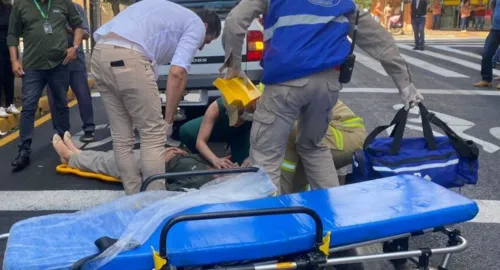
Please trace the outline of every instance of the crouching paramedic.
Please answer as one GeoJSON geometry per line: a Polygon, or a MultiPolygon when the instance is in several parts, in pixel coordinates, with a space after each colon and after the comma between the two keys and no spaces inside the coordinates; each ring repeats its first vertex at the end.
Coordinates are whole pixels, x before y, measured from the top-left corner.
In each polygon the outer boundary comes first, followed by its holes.
{"type": "MultiPolygon", "coordinates": [[[[355,114],[350,108],[345,105],[342,101],[338,100],[331,113],[331,120],[323,141],[329,149],[335,165],[336,170],[352,164],[352,157],[354,151],[362,148],[366,135],[366,131],[363,119],[355,114]]],[[[296,148],[297,125],[295,124],[290,134],[284,159],[281,166],[280,193],[284,194],[300,192],[305,190],[308,183],[312,189],[318,189],[323,188],[322,183],[308,182],[301,160],[296,148]]],[[[345,179],[339,178],[340,185],[343,185],[345,179]]]]}
{"type": "Polygon", "coordinates": [[[203,117],[196,118],[182,125],[180,129],[180,140],[194,153],[199,153],[215,167],[219,169],[236,167],[236,163],[241,166],[243,162],[249,156],[251,123],[252,118],[251,114],[255,109],[256,99],[245,107],[228,105],[222,96],[209,106],[203,117]],[[208,147],[208,142],[212,142],[227,143],[231,150],[231,157],[219,157],[208,147]]]}
{"type": "MultiPolygon", "coordinates": [[[[330,120],[331,111],[336,103],[342,86],[340,79],[341,72],[350,73],[353,61],[347,61],[351,47],[348,35],[352,37],[354,32],[357,10],[356,4],[351,0],[336,1],[326,0],[291,1],[283,0],[242,0],[229,14],[226,19],[222,37],[226,60],[221,70],[227,67],[226,78],[245,77],[241,72],[242,48],[246,32],[253,21],[263,13],[264,46],[261,64],[263,68],[262,82],[266,88],[254,114],[250,140],[251,144],[249,156],[250,164],[263,166],[275,184],[279,188],[280,174],[280,167],[285,154],[288,138],[293,125],[298,120],[296,149],[300,156],[309,182],[323,183],[324,187],[332,187],[338,185],[338,179],[329,148],[321,141],[326,133],[330,120]]],[[[412,83],[407,64],[400,54],[393,37],[379,24],[372,19],[370,14],[361,11],[359,17],[356,44],[372,57],[379,60],[386,71],[396,83],[406,108],[419,103],[423,98],[412,83]]],[[[261,47],[248,44],[248,46],[261,47]]]]}

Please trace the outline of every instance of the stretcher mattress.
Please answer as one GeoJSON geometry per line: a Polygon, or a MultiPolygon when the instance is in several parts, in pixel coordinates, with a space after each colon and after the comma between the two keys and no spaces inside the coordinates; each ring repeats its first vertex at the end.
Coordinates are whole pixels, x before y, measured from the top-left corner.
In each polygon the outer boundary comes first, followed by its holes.
{"type": "MultiPolygon", "coordinates": [[[[475,202],[429,181],[409,175],[386,178],[334,188],[249,201],[199,206],[186,210],[182,214],[206,213],[210,212],[303,206],[315,210],[322,218],[325,233],[331,231],[331,247],[339,246],[367,241],[395,235],[464,222],[473,219],[479,210],[475,202]]],[[[167,243],[167,252],[170,264],[177,266],[194,266],[236,261],[262,259],[311,250],[314,243],[314,222],[309,216],[302,214],[267,216],[185,222],[175,225],[168,234],[167,243]]],[[[125,266],[129,269],[149,269],[153,267],[151,246],[158,250],[161,226],[142,247],[122,253],[102,269],[119,269],[125,266]]]]}

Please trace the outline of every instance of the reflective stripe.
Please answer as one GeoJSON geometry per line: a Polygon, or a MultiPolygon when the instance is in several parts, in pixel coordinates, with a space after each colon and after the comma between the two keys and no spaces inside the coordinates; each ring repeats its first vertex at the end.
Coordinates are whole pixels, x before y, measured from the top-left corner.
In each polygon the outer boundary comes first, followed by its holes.
{"type": "Polygon", "coordinates": [[[287,16],[280,17],[274,25],[264,30],[264,42],[272,38],[275,30],[281,27],[300,25],[323,24],[330,23],[328,22],[334,21],[340,23],[348,23],[348,19],[344,16],[338,16],[340,17],[332,16],[327,16],[305,15],[291,15],[287,16]]]}
{"type": "Polygon", "coordinates": [[[285,171],[291,172],[295,172],[296,168],[296,164],[286,160],[285,159],[281,165],[281,169],[285,171]]]}
{"type": "Polygon", "coordinates": [[[426,169],[439,168],[443,168],[452,165],[458,164],[459,160],[458,159],[454,159],[446,162],[441,163],[437,163],[425,164],[417,166],[409,167],[401,167],[396,169],[392,169],[388,167],[378,166],[373,166],[374,171],[385,172],[395,172],[393,173],[409,172],[418,171],[426,169]]]}
{"type": "Polygon", "coordinates": [[[330,127],[334,135],[336,145],[339,151],[344,149],[344,141],[343,134],[338,130],[331,126],[330,127]]]}
{"type": "Polygon", "coordinates": [[[342,121],[342,125],[345,127],[355,127],[364,128],[364,120],[360,117],[353,117],[353,118],[342,121]]]}

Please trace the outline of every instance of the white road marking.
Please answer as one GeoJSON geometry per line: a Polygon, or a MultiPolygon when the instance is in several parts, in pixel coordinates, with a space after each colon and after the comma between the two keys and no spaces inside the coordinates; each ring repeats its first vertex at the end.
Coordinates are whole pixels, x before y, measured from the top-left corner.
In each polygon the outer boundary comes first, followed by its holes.
{"type": "Polygon", "coordinates": [[[482,48],[484,47],[484,43],[483,45],[477,44],[449,44],[449,46],[453,47],[462,48],[460,47],[475,48],[482,48]]]}
{"type": "Polygon", "coordinates": [[[500,140],[500,127],[495,127],[490,129],[490,134],[496,138],[500,140]]]}
{"type": "Polygon", "coordinates": [[[473,58],[481,60],[482,58],[480,55],[473,53],[455,49],[450,46],[440,45],[432,45],[428,47],[431,47],[436,48],[442,50],[450,52],[467,56],[473,58]]]}
{"type": "Polygon", "coordinates": [[[478,215],[472,220],[468,222],[479,223],[492,223],[499,224],[500,222],[500,201],[492,200],[475,200],[479,207],[479,211],[478,215]]]}
{"type": "MultiPolygon", "coordinates": [[[[451,62],[455,64],[464,66],[479,71],[481,70],[481,66],[480,64],[471,62],[447,55],[445,55],[430,51],[426,50],[427,51],[415,51],[415,52],[429,56],[451,62]]],[[[412,51],[412,47],[408,45],[401,44],[397,44],[398,47],[408,50],[412,51]]],[[[494,68],[493,73],[493,74],[497,76],[500,76],[500,70],[495,70],[494,68]]]]}
{"type": "Polygon", "coordinates": [[[380,62],[364,54],[360,53],[356,53],[356,58],[357,62],[371,69],[384,76],[388,76],[388,75],[382,66],[380,62]]]}
{"type": "MultiPolygon", "coordinates": [[[[500,96],[500,91],[494,90],[467,90],[453,89],[449,90],[439,89],[417,89],[423,94],[449,95],[455,95],[490,96],[500,96]]],[[[396,88],[352,88],[346,87],[339,92],[344,93],[389,93],[387,94],[399,93],[399,90],[396,88]]]]}
{"type": "Polygon", "coordinates": [[[403,54],[400,55],[406,60],[406,62],[433,73],[446,77],[468,78],[468,76],[455,72],[449,69],[446,69],[441,67],[413,57],[403,54]]]}
{"type": "MultiPolygon", "coordinates": [[[[422,94],[449,95],[460,95],[483,96],[500,96],[500,91],[496,90],[472,90],[450,89],[418,89],[422,94]]],[[[399,90],[395,88],[356,88],[346,87],[341,90],[341,93],[386,93],[388,94],[399,93],[399,90]]],[[[100,97],[100,93],[96,92],[92,93],[92,97],[100,97]]]]}
{"type": "Polygon", "coordinates": [[[75,211],[99,205],[125,195],[124,191],[98,190],[38,190],[36,191],[0,191],[0,211],[41,211],[45,210],[50,211],[75,211]]]}
{"type": "MultiPolygon", "coordinates": [[[[471,140],[482,147],[485,152],[492,153],[497,152],[500,148],[500,147],[496,145],[465,133],[468,130],[474,127],[475,123],[472,122],[465,119],[459,118],[454,116],[431,110],[429,111],[434,113],[437,117],[447,124],[457,135],[466,140],[471,140]]],[[[416,118],[408,118],[408,122],[411,122],[420,124],[422,123],[420,115],[419,108],[415,107],[410,109],[410,113],[416,115],[416,118]]],[[[396,110],[399,110],[405,106],[402,104],[397,104],[392,107],[396,110]]],[[[413,130],[415,126],[406,124],[406,127],[413,130]]],[[[417,130],[423,131],[419,126],[417,130]]],[[[436,132],[432,132],[437,136],[443,136],[441,135],[436,135],[436,132]]]]}
{"type": "MultiPolygon", "coordinates": [[[[76,211],[99,205],[108,202],[125,195],[124,191],[96,190],[41,190],[39,191],[0,191],[0,211],[76,211]]],[[[486,200],[474,200],[479,205],[480,211],[476,218],[468,222],[483,223],[500,223],[500,201],[486,200]]]]}

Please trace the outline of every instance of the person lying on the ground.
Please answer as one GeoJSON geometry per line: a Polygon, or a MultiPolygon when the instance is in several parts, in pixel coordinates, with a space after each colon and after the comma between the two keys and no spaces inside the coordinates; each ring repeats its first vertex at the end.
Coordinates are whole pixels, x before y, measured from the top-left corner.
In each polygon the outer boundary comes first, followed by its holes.
{"type": "MultiPolygon", "coordinates": [[[[120,180],[120,172],[117,167],[113,151],[106,151],[80,150],[73,144],[70,133],[65,131],[63,139],[58,134],[54,135],[52,143],[55,150],[58,154],[62,163],[67,165],[72,168],[87,172],[90,172],[114,177],[120,180]]],[[[165,164],[166,172],[178,172],[194,170],[204,170],[213,169],[210,164],[198,155],[194,154],[189,154],[184,150],[174,147],[167,147],[165,153],[165,164]]],[[[168,183],[166,189],[172,191],[180,191],[186,188],[194,188],[198,189],[203,185],[216,178],[221,177],[218,175],[203,175],[201,176],[194,176],[176,179],[168,179],[168,183]]],[[[161,181],[154,181],[148,188],[148,190],[156,189],[165,190],[165,184],[161,181]]],[[[140,151],[135,151],[134,153],[137,163],[140,164],[140,151]]],[[[141,172],[139,167],[139,174],[141,172]]]]}
{"type": "Polygon", "coordinates": [[[237,167],[249,156],[250,142],[250,132],[252,124],[251,120],[252,118],[251,113],[255,112],[256,100],[248,105],[246,108],[233,106],[226,103],[223,96],[209,105],[208,109],[203,116],[192,120],[186,123],[181,126],[179,135],[181,142],[185,144],[192,153],[199,153],[217,169],[237,167]],[[208,147],[208,142],[228,143],[231,151],[231,156],[221,158],[214,154],[212,150],[208,147]]]}

